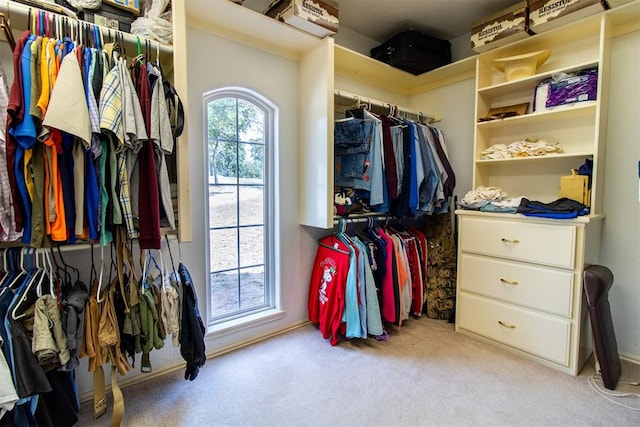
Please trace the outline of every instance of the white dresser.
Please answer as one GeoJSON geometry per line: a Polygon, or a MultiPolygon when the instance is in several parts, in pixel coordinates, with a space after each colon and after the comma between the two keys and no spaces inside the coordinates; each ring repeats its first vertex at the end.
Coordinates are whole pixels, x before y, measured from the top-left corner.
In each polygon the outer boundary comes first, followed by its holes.
{"type": "Polygon", "coordinates": [[[480,187],[498,187],[510,197],[525,196],[530,200],[550,202],[558,198],[561,178],[591,159],[592,165],[590,215],[572,220],[543,219],[511,214],[458,210],[459,234],[456,313],[456,331],[520,353],[567,373],[577,375],[591,352],[591,336],[582,289],[582,274],[585,267],[599,262],[600,236],[604,217],[603,200],[603,180],[611,39],[634,29],[640,21],[640,0],[630,3],[477,55],[476,82],[476,120],[474,124],[473,189],[480,187]],[[533,109],[537,84],[558,74],[598,69],[597,99],[555,108],[533,109]],[[482,152],[497,144],[506,144],[533,137],[557,140],[563,152],[537,156],[505,158],[484,158],[482,152]],[[496,60],[548,49],[552,51],[548,60],[537,68],[534,75],[509,81],[494,65],[496,60]],[[529,103],[527,114],[488,121],[483,120],[493,108],[529,103]]]}
{"type": "Polygon", "coordinates": [[[469,211],[457,211],[459,221],[458,274],[456,316],[456,331],[508,348],[560,370],[577,375],[591,351],[586,308],[582,300],[582,273],[584,266],[597,261],[602,217],[584,217],[573,220],[551,220],[508,214],[494,214],[469,211]]]}

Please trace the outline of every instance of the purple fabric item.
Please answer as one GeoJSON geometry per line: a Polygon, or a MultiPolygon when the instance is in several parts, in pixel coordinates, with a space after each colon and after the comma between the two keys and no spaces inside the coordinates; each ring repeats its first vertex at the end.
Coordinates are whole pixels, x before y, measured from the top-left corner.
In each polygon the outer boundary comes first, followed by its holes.
{"type": "Polygon", "coordinates": [[[597,99],[597,91],[598,73],[597,69],[582,70],[577,76],[573,76],[550,84],[549,90],[546,102],[546,108],[578,102],[590,101],[597,99]]]}

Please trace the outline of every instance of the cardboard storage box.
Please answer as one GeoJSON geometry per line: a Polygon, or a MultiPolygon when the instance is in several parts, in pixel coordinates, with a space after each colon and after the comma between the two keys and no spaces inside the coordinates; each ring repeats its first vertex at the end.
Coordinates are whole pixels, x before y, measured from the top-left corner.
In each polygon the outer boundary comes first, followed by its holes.
{"type": "Polygon", "coordinates": [[[529,4],[529,29],[535,33],[539,33],[600,12],[608,9],[608,5],[605,0],[528,0],[529,4]]]}
{"type": "Polygon", "coordinates": [[[140,16],[140,6],[141,0],[103,0],[103,4],[111,5],[132,13],[136,16],[140,16]]]}
{"type": "Polygon", "coordinates": [[[266,15],[319,37],[323,37],[335,34],[338,30],[339,18],[339,5],[336,1],[330,0],[274,0],[268,7],[264,13],[266,15]]]}
{"type": "Polygon", "coordinates": [[[580,202],[586,206],[590,206],[590,191],[588,187],[588,176],[584,175],[579,175],[574,168],[571,175],[561,177],[559,197],[565,197],[580,202]]]}
{"type": "Polygon", "coordinates": [[[509,43],[529,36],[528,21],[528,11],[526,1],[522,1],[513,6],[495,13],[480,20],[472,24],[471,39],[471,47],[475,52],[480,53],[509,43]]]}
{"type": "Polygon", "coordinates": [[[264,13],[268,16],[315,35],[319,37],[323,37],[335,34],[338,29],[339,20],[338,16],[339,6],[337,2],[332,0],[274,0],[264,13]]]}

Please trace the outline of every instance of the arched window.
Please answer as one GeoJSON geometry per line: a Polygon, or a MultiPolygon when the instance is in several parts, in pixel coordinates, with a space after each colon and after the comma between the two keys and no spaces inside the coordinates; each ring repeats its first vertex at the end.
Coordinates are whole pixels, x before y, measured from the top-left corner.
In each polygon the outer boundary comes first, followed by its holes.
{"type": "Polygon", "coordinates": [[[225,88],[206,93],[204,99],[206,147],[205,154],[206,167],[207,227],[208,231],[207,242],[211,304],[210,323],[218,323],[260,311],[275,308],[275,286],[274,215],[274,162],[275,128],[277,109],[271,102],[255,92],[241,88],[225,88]]]}

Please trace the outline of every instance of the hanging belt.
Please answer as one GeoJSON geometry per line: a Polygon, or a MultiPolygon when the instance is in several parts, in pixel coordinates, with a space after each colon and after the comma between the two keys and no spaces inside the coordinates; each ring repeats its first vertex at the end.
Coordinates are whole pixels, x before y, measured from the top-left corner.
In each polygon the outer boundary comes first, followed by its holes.
{"type": "Polygon", "coordinates": [[[94,411],[93,418],[96,419],[101,416],[106,412],[107,407],[105,387],[105,380],[103,368],[102,366],[97,366],[93,373],[93,385],[94,411]]]}
{"type": "MultiPolygon", "coordinates": [[[[94,411],[93,418],[96,419],[105,414],[107,409],[106,393],[105,378],[103,368],[104,367],[100,366],[95,369],[93,375],[94,411]]],[[[113,411],[110,424],[110,427],[115,427],[120,426],[124,413],[125,406],[124,405],[123,394],[118,384],[116,368],[112,363],[111,370],[111,384],[113,399],[113,411]]]]}

